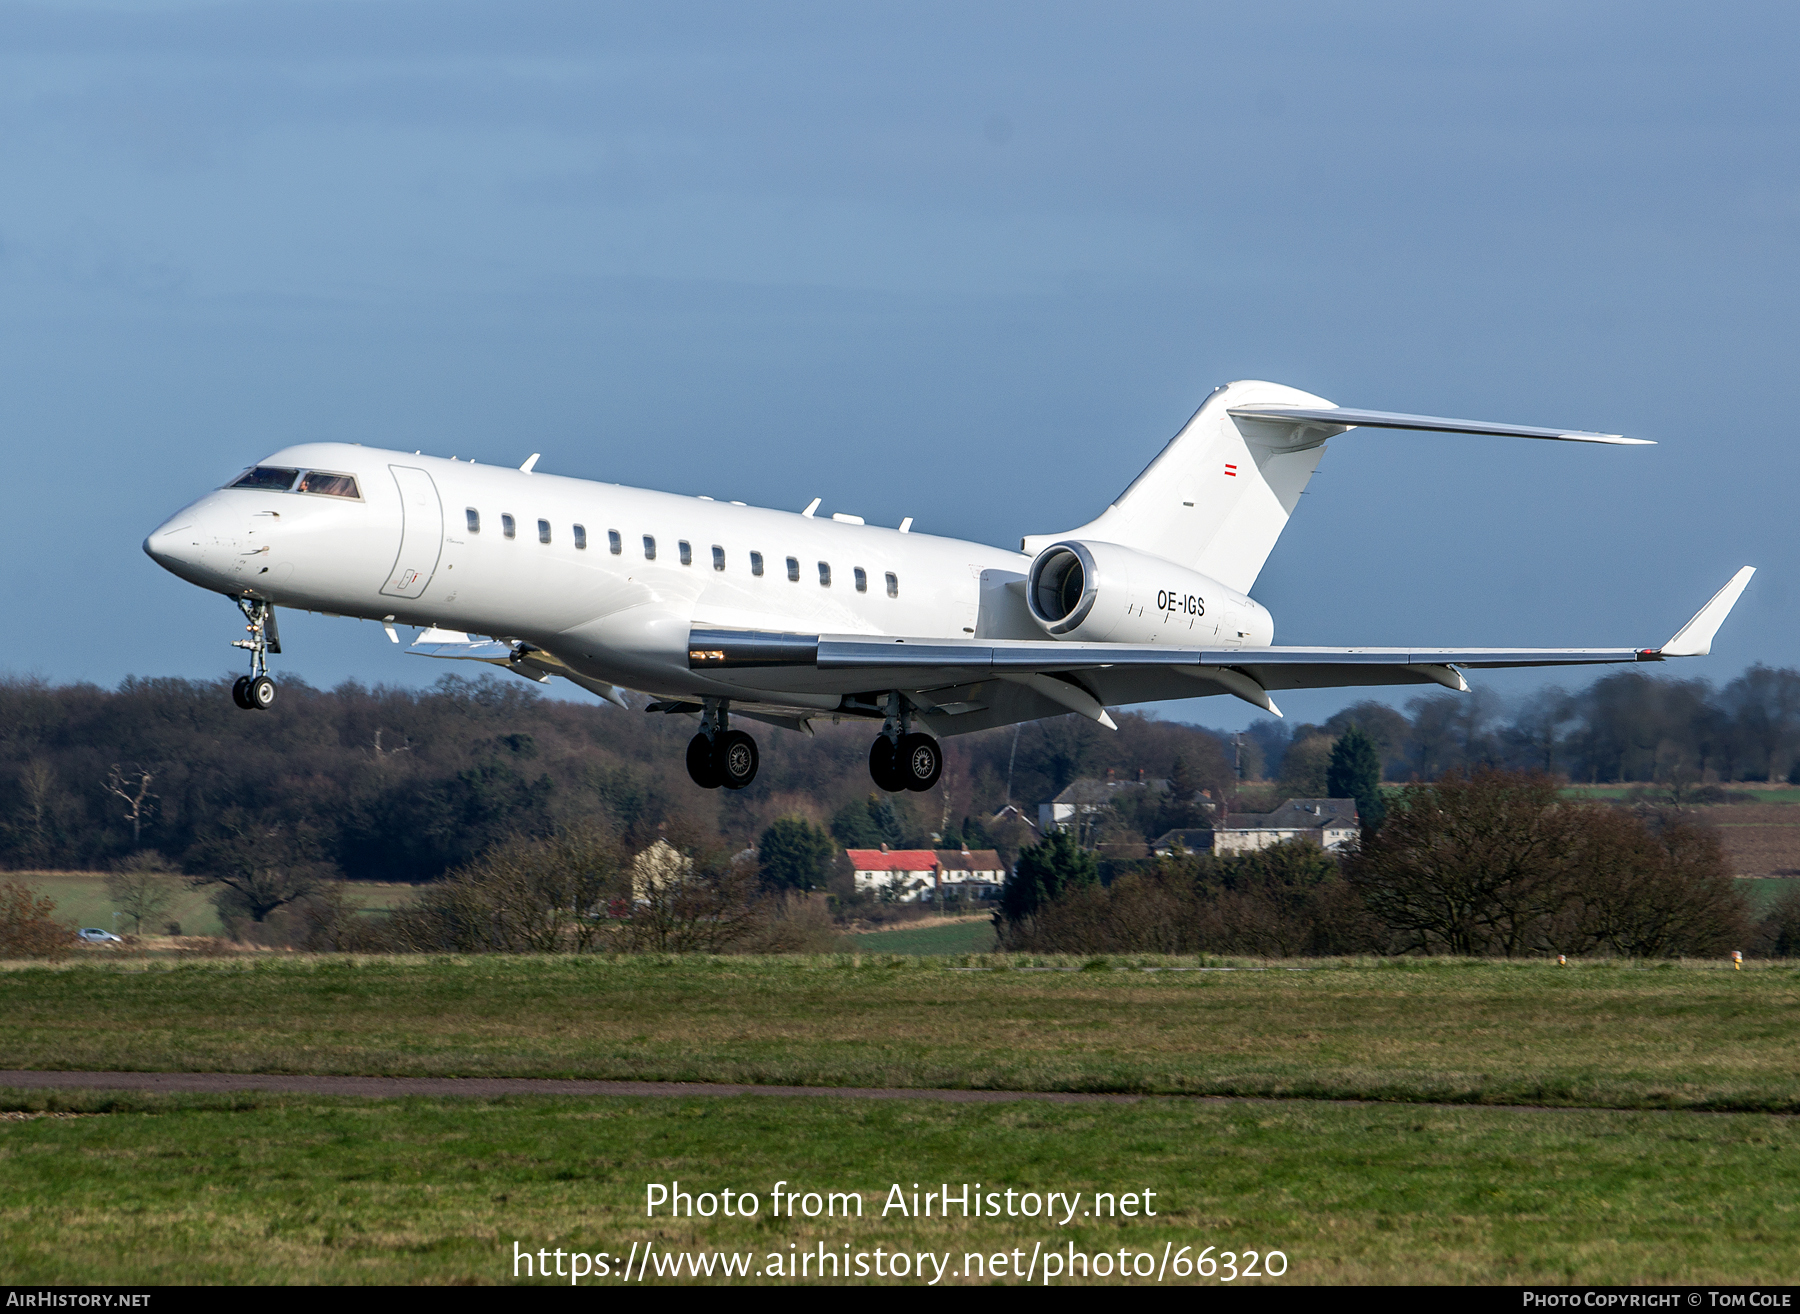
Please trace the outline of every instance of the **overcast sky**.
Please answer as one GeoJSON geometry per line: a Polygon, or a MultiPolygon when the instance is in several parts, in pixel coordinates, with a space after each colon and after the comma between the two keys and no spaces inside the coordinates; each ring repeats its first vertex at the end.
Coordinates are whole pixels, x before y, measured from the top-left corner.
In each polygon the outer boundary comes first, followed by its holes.
{"type": "MultiPolygon", "coordinates": [[[[208,676],[237,667],[231,604],[164,574],[138,545],[165,516],[269,450],[300,439],[337,439],[510,463],[541,450],[543,470],[798,509],[819,495],[825,508],[1002,545],[1087,521],[1124,487],[1218,382],[1264,377],[1358,406],[1623,432],[1661,444],[1637,449],[1364,432],[1336,440],[1255,589],[1287,644],[1659,644],[1743,563],[1762,568],[1709,657],[1666,669],[1726,681],[1750,663],[1793,664],[1795,424],[1780,400],[1794,383],[1800,11],[1791,6],[1618,4],[644,5],[261,1],[257,3],[0,6],[0,439],[5,450],[1,670],[110,684],[129,674],[208,676]]],[[[402,656],[373,625],[295,616],[278,669],[318,682],[429,682],[440,665],[402,656]]],[[[1215,698],[1166,708],[1181,719],[1241,726],[1251,709],[1215,698]]],[[[1317,720],[1363,693],[1286,695],[1289,716],[1317,720]]],[[[1508,696],[1544,677],[1480,676],[1508,696]]]]}

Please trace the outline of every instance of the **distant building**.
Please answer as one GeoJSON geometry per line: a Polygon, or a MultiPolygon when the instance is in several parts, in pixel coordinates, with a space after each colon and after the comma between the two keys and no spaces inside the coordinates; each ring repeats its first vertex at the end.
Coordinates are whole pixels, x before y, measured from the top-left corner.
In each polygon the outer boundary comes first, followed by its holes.
{"type": "Polygon", "coordinates": [[[1052,830],[1074,830],[1081,839],[1090,820],[1097,819],[1119,800],[1147,790],[1160,794],[1168,793],[1169,783],[1164,779],[1112,779],[1109,773],[1108,779],[1084,778],[1072,782],[1051,801],[1039,804],[1037,829],[1045,835],[1052,830]]]}
{"type": "Polygon", "coordinates": [[[934,850],[938,861],[939,897],[960,897],[966,899],[998,899],[1007,873],[996,850],[972,850],[965,848],[961,850],[934,850]]]}
{"type": "Polygon", "coordinates": [[[850,849],[846,851],[853,867],[855,890],[879,895],[889,890],[896,902],[936,902],[947,898],[996,899],[1007,874],[995,850],[883,850],[850,849]]]}
{"type": "Polygon", "coordinates": [[[1027,813],[1025,809],[1016,804],[1006,803],[988,819],[988,826],[1015,821],[1022,823],[1033,832],[1038,831],[1038,825],[1027,813]]]}
{"type": "Polygon", "coordinates": [[[1208,828],[1170,830],[1155,840],[1151,846],[1151,852],[1157,856],[1166,856],[1178,849],[1188,853],[1212,850],[1214,831],[1208,828]]]}
{"type": "Polygon", "coordinates": [[[1220,854],[1256,851],[1289,840],[1308,840],[1331,852],[1342,848],[1360,834],[1360,823],[1354,799],[1289,799],[1278,808],[1267,814],[1226,813],[1211,830],[1173,830],[1158,838],[1151,847],[1157,855],[1167,855],[1178,845],[1189,852],[1208,850],[1220,854]]]}
{"type": "Polygon", "coordinates": [[[693,869],[693,861],[660,837],[632,859],[632,894],[634,903],[646,903],[689,878],[693,869]]]}

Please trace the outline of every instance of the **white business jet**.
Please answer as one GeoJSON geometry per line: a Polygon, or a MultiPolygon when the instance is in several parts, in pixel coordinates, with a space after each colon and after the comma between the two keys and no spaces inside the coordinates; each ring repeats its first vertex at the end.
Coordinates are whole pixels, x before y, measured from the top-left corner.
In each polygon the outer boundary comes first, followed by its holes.
{"type": "Polygon", "coordinates": [[[696,785],[740,789],[756,778],[758,750],[734,718],[805,731],[821,716],[879,723],[868,765],[881,789],[929,790],[942,770],[938,738],[1075,711],[1111,728],[1108,705],[1228,694],[1279,716],[1272,694],[1286,689],[1431,683],[1466,692],[1465,669],[1654,661],[1703,654],[1754,571],[1746,566],[1661,648],[1508,649],[1275,647],[1271,613],[1247,595],[1332,437],[1363,427],[1619,444],[1645,441],[1614,435],[1348,409],[1271,382],[1237,382],[1217,389],[1150,465],[1092,522],[1062,534],[1026,536],[1019,552],[867,524],[854,515],[770,510],[534,472],[537,455],[516,469],[326,442],[285,447],[170,518],[144,542],[148,555],[179,577],[232,598],[246,617],[251,668],[233,690],[240,707],[267,708],[275,698],[266,656],[280,651],[276,606],[344,615],[422,628],[411,650],[427,657],[485,661],[541,683],[556,675],[625,708],[624,689],[650,695],[649,711],[699,717],[686,765],[696,785]]]}

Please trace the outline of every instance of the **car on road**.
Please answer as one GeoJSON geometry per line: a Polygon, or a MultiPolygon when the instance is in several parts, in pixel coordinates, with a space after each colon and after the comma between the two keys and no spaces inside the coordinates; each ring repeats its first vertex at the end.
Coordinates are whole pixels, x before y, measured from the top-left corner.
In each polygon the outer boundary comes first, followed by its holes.
{"type": "Polygon", "coordinates": [[[101,928],[82,928],[77,933],[77,938],[85,942],[98,944],[117,943],[123,943],[122,938],[101,928]]]}

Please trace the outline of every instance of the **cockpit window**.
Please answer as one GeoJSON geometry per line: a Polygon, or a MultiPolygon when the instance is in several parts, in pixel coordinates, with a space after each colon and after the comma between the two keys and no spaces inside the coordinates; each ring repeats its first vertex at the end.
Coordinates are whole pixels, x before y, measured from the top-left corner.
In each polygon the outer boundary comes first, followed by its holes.
{"type": "Polygon", "coordinates": [[[259,466],[245,472],[229,486],[235,488],[253,488],[287,492],[292,487],[299,471],[293,468],[259,466]]]}
{"type": "Polygon", "coordinates": [[[359,499],[360,495],[356,479],[350,475],[309,470],[301,479],[296,491],[304,493],[359,499]]]}

